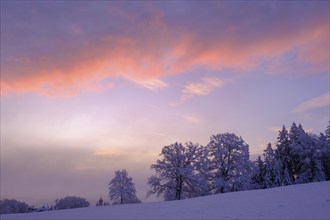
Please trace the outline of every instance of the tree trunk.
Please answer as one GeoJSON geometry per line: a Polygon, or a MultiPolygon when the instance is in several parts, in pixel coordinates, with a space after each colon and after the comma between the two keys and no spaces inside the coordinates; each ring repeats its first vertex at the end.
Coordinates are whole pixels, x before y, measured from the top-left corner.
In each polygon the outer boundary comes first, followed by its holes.
{"type": "Polygon", "coordinates": [[[180,176],[176,178],[176,200],[181,200],[182,188],[182,175],[180,175],[180,176]]]}

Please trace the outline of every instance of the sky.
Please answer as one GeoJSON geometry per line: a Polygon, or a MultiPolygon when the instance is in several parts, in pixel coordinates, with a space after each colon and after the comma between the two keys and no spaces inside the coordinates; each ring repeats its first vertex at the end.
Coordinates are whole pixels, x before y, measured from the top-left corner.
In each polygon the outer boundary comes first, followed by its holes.
{"type": "Polygon", "coordinates": [[[178,142],[193,142],[206,146],[211,135],[228,132],[241,136],[250,147],[250,155],[262,154],[268,142],[275,143],[279,128],[285,125],[289,128],[292,122],[301,123],[306,131],[318,134],[326,129],[329,119],[329,1],[35,1],[1,1],[1,123],[1,198],[13,198],[35,205],[50,204],[57,198],[74,195],[86,198],[94,205],[101,195],[107,201],[108,184],[117,169],[126,169],[136,185],[138,196],[142,201],[153,201],[157,198],[146,198],[147,180],[153,173],[149,166],[159,158],[162,147],[178,142]]]}

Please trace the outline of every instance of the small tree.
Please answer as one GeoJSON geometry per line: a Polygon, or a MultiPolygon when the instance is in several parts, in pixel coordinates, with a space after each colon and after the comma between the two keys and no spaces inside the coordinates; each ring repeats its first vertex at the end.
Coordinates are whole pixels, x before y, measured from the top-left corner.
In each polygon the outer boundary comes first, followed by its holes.
{"type": "Polygon", "coordinates": [[[96,206],[103,206],[104,204],[102,197],[100,197],[100,198],[96,204],[96,206]]]}
{"type": "Polygon", "coordinates": [[[88,201],[84,198],[73,196],[68,196],[66,197],[61,199],[57,199],[55,200],[55,204],[54,209],[59,210],[63,209],[67,209],[78,208],[87,207],[90,205],[88,201]]]}
{"type": "Polygon", "coordinates": [[[121,170],[115,171],[115,177],[110,181],[109,186],[109,197],[112,202],[113,200],[113,204],[117,204],[136,203],[140,203],[141,201],[137,198],[136,193],[135,185],[134,184],[131,177],[129,177],[127,171],[125,169],[121,170]]]}

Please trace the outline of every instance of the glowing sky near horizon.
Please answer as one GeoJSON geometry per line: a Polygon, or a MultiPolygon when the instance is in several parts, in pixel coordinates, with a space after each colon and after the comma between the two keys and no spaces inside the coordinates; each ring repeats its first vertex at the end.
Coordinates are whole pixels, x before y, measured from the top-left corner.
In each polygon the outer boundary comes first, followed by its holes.
{"type": "Polygon", "coordinates": [[[317,134],[324,131],[329,120],[329,1],[193,1],[189,2],[173,1],[147,2],[139,1],[1,1],[1,191],[0,198],[15,198],[37,205],[68,195],[79,195],[95,202],[100,196],[107,198],[107,185],[116,170],[126,168],[136,183],[140,199],[145,200],[147,178],[152,174],[149,166],[155,162],[163,146],[176,142],[196,142],[206,146],[211,135],[226,132],[233,132],[243,138],[250,146],[250,154],[260,154],[268,142],[275,143],[278,129],[284,124],[289,127],[292,122],[302,123],[306,130],[317,134]]]}

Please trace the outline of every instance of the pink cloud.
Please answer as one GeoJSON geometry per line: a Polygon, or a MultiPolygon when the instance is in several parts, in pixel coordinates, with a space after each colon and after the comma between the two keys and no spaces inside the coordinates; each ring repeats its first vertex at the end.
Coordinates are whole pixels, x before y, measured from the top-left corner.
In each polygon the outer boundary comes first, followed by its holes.
{"type": "Polygon", "coordinates": [[[32,92],[36,92],[50,96],[57,96],[64,97],[77,95],[80,90],[95,91],[101,92],[112,87],[111,84],[105,85],[102,81],[108,78],[116,78],[120,77],[125,78],[149,89],[165,88],[167,84],[157,78],[163,75],[162,63],[157,60],[157,56],[152,56],[152,53],[145,53],[142,48],[136,47],[133,39],[117,39],[109,38],[102,41],[91,50],[90,48],[84,48],[72,56],[61,58],[52,57],[48,60],[41,58],[36,58],[32,61],[24,62],[20,62],[17,66],[3,67],[2,71],[7,74],[1,79],[1,93],[4,94],[11,92],[21,93],[32,92]],[[24,75],[19,73],[24,71],[24,75]],[[57,67],[54,63],[58,63],[57,67]]]}
{"type": "MultiPolygon", "coordinates": [[[[263,61],[271,60],[271,67],[268,73],[275,74],[288,74],[287,70],[283,72],[284,68],[274,68],[275,66],[293,69],[302,64],[308,62],[309,68],[304,74],[312,74],[316,71],[323,71],[327,72],[329,69],[328,63],[329,55],[327,48],[329,47],[329,22],[326,20],[315,25],[311,25],[300,29],[293,29],[286,32],[281,32],[280,30],[272,35],[245,40],[243,33],[239,30],[223,38],[214,40],[207,37],[200,39],[187,37],[183,43],[177,49],[177,53],[181,55],[177,62],[172,65],[172,72],[182,72],[188,69],[191,69],[196,66],[205,66],[211,69],[221,70],[227,68],[236,69],[245,72],[252,70],[258,66],[263,61]],[[297,57],[289,66],[287,63],[277,62],[278,58],[282,58],[285,54],[297,50],[297,57]]],[[[302,74],[294,72],[290,74],[302,74]]]]}
{"type": "Polygon", "coordinates": [[[144,79],[138,80],[140,79],[132,80],[136,83],[148,89],[153,90],[163,89],[163,88],[167,87],[167,84],[161,80],[156,78],[154,79],[144,79]]]}
{"type": "Polygon", "coordinates": [[[287,39],[283,40],[282,45],[286,47],[282,49],[282,53],[280,55],[290,51],[295,50],[296,54],[296,58],[290,62],[284,62],[278,59],[279,55],[274,60],[270,66],[269,73],[274,74],[304,75],[322,72],[329,72],[329,52],[327,48],[330,46],[329,41],[329,24],[326,20],[324,22],[305,30],[301,33],[293,33],[289,35],[287,39]]]}

